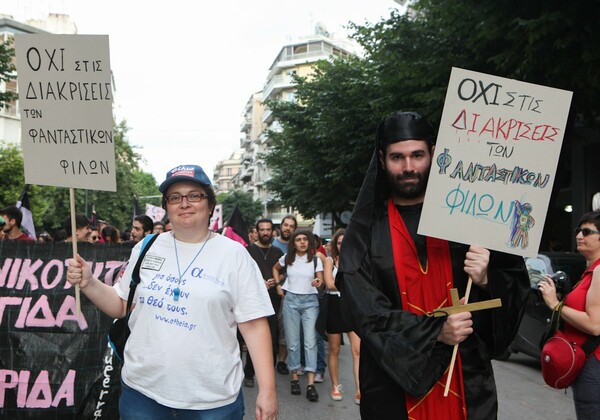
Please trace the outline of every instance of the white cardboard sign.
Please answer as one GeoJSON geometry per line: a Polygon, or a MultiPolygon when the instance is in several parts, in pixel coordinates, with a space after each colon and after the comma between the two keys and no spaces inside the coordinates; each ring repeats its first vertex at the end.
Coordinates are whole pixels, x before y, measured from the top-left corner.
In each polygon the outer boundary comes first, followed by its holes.
{"type": "Polygon", "coordinates": [[[457,68],[453,68],[451,75],[435,149],[418,233],[462,243],[482,245],[486,248],[524,256],[535,256],[538,251],[560,152],[572,96],[571,92],[457,68]]]}
{"type": "Polygon", "coordinates": [[[19,108],[22,120],[21,137],[24,160],[26,183],[98,190],[116,191],[116,179],[114,149],[112,105],[112,91],[108,35],[80,35],[16,34],[15,39],[16,61],[19,91],[19,108]]]}

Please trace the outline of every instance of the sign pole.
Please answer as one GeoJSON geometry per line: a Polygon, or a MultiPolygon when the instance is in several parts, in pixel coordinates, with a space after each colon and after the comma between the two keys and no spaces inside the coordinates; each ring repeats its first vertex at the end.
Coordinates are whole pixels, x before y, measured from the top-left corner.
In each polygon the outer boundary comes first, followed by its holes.
{"type": "MultiPolygon", "coordinates": [[[[71,232],[73,255],[73,259],[77,260],[78,249],[77,248],[77,237],[76,232],[77,228],[76,224],[75,201],[75,189],[71,187],[69,190],[70,194],[70,208],[71,228],[71,232]]],[[[79,315],[81,314],[81,309],[80,288],[78,283],[75,287],[76,309],[76,314],[79,315]]]]}
{"type": "MultiPolygon", "coordinates": [[[[453,372],[458,351],[458,344],[454,344],[453,352],[445,386],[444,397],[447,397],[449,392],[450,384],[453,372]]],[[[472,285],[472,279],[473,278],[469,277],[466,289],[465,298],[465,304],[469,303],[468,302],[470,293],[472,285]]],[[[453,306],[458,303],[452,302],[453,306]]]]}

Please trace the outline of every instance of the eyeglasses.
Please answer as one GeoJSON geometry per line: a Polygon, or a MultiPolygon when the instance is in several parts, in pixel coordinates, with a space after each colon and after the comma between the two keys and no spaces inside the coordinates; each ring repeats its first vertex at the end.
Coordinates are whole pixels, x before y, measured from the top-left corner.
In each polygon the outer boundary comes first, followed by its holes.
{"type": "Polygon", "coordinates": [[[581,232],[584,237],[585,237],[592,234],[600,234],[600,231],[589,229],[591,228],[576,228],[575,231],[576,235],[577,235],[581,232]]]}
{"type": "Polygon", "coordinates": [[[98,236],[97,236],[91,236],[91,239],[95,241],[100,239],[99,238],[98,236]]]}
{"type": "Polygon", "coordinates": [[[183,198],[186,198],[188,202],[199,202],[203,200],[208,198],[207,194],[197,192],[193,192],[186,195],[183,195],[176,193],[166,196],[166,200],[168,204],[178,204],[182,202],[183,198]]]}

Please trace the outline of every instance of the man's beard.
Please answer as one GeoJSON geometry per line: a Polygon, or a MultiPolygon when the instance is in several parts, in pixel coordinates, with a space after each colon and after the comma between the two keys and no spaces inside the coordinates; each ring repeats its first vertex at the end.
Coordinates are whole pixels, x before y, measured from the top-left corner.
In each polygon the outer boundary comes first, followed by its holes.
{"type": "Polygon", "coordinates": [[[261,235],[263,236],[259,236],[259,243],[262,245],[270,245],[271,243],[271,239],[270,241],[271,236],[269,235],[261,235]]]}
{"type": "Polygon", "coordinates": [[[428,181],[429,171],[422,173],[415,172],[402,174],[403,175],[394,175],[386,173],[390,187],[394,196],[406,199],[412,199],[417,198],[424,194],[427,186],[428,181]],[[407,184],[403,182],[405,180],[417,178],[418,182],[407,184]]]}
{"type": "Polygon", "coordinates": [[[280,235],[281,239],[285,240],[283,241],[287,241],[289,240],[291,236],[291,231],[289,234],[285,233],[282,231],[280,235]]]}

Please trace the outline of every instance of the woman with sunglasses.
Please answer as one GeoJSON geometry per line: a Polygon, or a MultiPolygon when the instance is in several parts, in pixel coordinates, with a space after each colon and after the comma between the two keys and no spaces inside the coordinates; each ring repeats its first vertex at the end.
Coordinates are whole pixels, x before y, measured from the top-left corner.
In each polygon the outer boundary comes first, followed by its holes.
{"type": "MultiPolygon", "coordinates": [[[[560,315],[564,325],[563,330],[567,336],[581,346],[591,336],[600,335],[600,211],[595,211],[583,215],[580,219],[576,233],[577,250],[586,258],[587,268],[580,280],[562,302],[558,299],[554,283],[549,276],[541,282],[539,288],[546,304],[550,309],[560,311],[560,315]]],[[[600,418],[600,346],[594,352],[590,354],[581,372],[572,385],[576,415],[578,420],[600,418]]]]}
{"type": "MultiPolygon", "coordinates": [[[[121,419],[156,419],[175,418],[200,420],[209,419],[241,419],[244,415],[244,401],[242,393],[243,368],[236,334],[239,329],[251,355],[259,387],[255,411],[256,418],[275,419],[277,415],[273,354],[267,317],[274,313],[262,276],[257,265],[243,246],[209,230],[209,222],[216,204],[215,194],[209,179],[201,167],[196,165],[181,165],[168,172],[165,181],[159,186],[163,204],[173,227],[171,232],[160,233],[149,247],[140,266],[140,282],[134,297],[135,304],[128,322],[131,332],[125,346],[119,407],[121,419]]],[[[72,284],[79,284],[81,291],[96,305],[109,316],[122,319],[125,315],[131,275],[145,241],[140,241],[133,249],[128,265],[119,282],[111,286],[93,277],[89,265],[80,257],[69,265],[67,279],[72,284]]]]}

